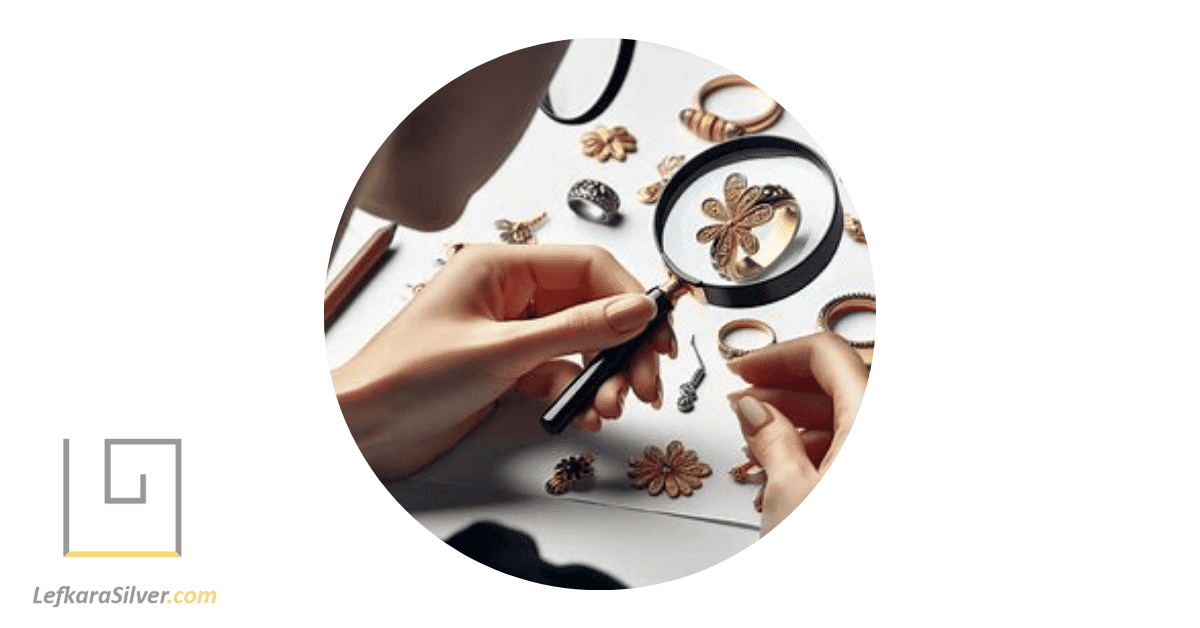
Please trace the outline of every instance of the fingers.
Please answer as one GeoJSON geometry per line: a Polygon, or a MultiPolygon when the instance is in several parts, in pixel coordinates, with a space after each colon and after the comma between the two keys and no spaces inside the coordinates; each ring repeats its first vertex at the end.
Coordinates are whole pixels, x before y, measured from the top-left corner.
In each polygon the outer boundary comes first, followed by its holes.
{"type": "Polygon", "coordinates": [[[818,477],[817,468],[807,453],[801,434],[784,415],[771,405],[763,403],[749,395],[743,395],[732,403],[750,452],[767,473],[768,478],[775,476],[780,478],[795,477],[808,484],[815,484],[818,477]]]}
{"type": "Polygon", "coordinates": [[[534,364],[572,353],[593,351],[614,346],[631,339],[641,332],[655,315],[657,309],[654,301],[644,295],[639,293],[619,295],[584,303],[541,318],[503,323],[507,338],[501,350],[506,351],[516,364],[534,364]]]}
{"type": "Polygon", "coordinates": [[[630,387],[628,377],[624,374],[617,374],[602,384],[596,395],[593,406],[600,416],[606,419],[612,419],[619,418],[623,410],[624,401],[630,387]]]}
{"type": "Polygon", "coordinates": [[[733,404],[742,396],[751,396],[760,401],[770,404],[781,412],[795,427],[807,430],[832,430],[834,425],[834,412],[832,400],[822,392],[813,392],[753,387],[732,393],[728,397],[733,404]]]}
{"type": "Polygon", "coordinates": [[[460,275],[458,285],[475,283],[470,278],[485,279],[489,289],[501,292],[502,310],[495,312],[501,320],[510,320],[532,312],[536,317],[551,314],[572,305],[624,293],[642,293],[645,289],[607,250],[597,246],[539,244],[535,246],[521,246],[472,244],[451,258],[443,274],[460,275]],[[533,310],[527,310],[532,301],[533,310]]]}
{"type": "Polygon", "coordinates": [[[632,360],[628,372],[628,376],[634,393],[637,398],[657,409],[662,407],[662,384],[659,369],[658,359],[653,347],[648,345],[640,348],[632,360]]]}
{"type": "Polygon", "coordinates": [[[514,390],[522,395],[527,397],[540,399],[557,397],[582,370],[581,366],[566,360],[550,360],[539,365],[519,378],[514,385],[514,390]]]}
{"type": "Polygon", "coordinates": [[[836,410],[835,421],[838,430],[846,430],[856,414],[866,388],[867,370],[860,357],[836,334],[828,332],[795,339],[768,347],[729,361],[726,365],[750,384],[763,388],[782,388],[796,390],[811,390],[812,380],[830,397],[836,410]]]}

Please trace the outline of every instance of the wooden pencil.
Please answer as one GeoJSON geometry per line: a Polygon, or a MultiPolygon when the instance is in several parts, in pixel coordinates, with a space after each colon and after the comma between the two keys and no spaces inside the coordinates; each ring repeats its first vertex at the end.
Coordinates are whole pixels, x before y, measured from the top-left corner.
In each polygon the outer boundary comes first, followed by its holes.
{"type": "Polygon", "coordinates": [[[397,228],[396,223],[378,229],[363,245],[349,262],[327,286],[324,299],[325,319],[326,326],[338,314],[349,298],[386,255],[388,251],[397,228]]]}

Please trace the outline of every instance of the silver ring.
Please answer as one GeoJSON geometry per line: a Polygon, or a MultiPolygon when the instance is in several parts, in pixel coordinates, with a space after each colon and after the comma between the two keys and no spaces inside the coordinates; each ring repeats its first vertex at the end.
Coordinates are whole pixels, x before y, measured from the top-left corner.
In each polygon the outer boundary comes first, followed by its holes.
{"type": "Polygon", "coordinates": [[[575,213],[586,220],[607,225],[613,225],[619,222],[621,218],[619,211],[620,201],[616,192],[609,186],[599,181],[591,179],[584,179],[575,183],[568,192],[567,199],[568,204],[575,213]]]}

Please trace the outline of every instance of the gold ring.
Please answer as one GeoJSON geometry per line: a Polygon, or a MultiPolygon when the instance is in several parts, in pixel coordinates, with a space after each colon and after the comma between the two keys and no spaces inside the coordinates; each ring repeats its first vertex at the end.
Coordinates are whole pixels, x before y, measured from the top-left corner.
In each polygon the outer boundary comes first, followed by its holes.
{"type": "Polygon", "coordinates": [[[713,93],[723,88],[737,86],[747,86],[757,90],[769,99],[767,95],[750,82],[738,75],[731,74],[716,77],[704,83],[696,94],[694,107],[685,109],[680,114],[681,121],[696,135],[702,139],[718,142],[731,138],[762,131],[776,123],[782,115],[784,108],[771,98],[771,107],[763,113],[753,117],[736,120],[727,120],[705,109],[704,102],[713,93]]]}
{"type": "MultiPolygon", "coordinates": [[[[818,317],[817,327],[819,331],[824,332],[832,331],[836,322],[846,315],[852,312],[876,312],[876,299],[873,294],[863,293],[850,293],[833,299],[823,307],[818,317]]],[[[849,339],[839,334],[850,346],[856,350],[867,366],[872,365],[874,340],[865,341],[849,339]]]]}
{"type": "Polygon", "coordinates": [[[799,203],[787,189],[777,185],[749,186],[746,177],[739,173],[731,173],[724,184],[725,203],[713,198],[705,199],[701,208],[704,214],[719,223],[704,227],[697,232],[696,239],[701,244],[711,242],[710,260],[714,268],[723,278],[731,280],[746,280],[754,277],[778,258],[791,243],[801,221],[799,203]],[[750,230],[768,224],[777,218],[776,224],[763,243],[750,230]],[[739,259],[739,251],[744,251],[745,257],[739,259]]]}
{"type": "Polygon", "coordinates": [[[764,322],[756,319],[735,319],[722,326],[718,332],[719,351],[726,360],[732,359],[746,355],[759,349],[743,349],[730,346],[726,341],[728,335],[737,330],[744,329],[754,329],[770,335],[771,339],[765,346],[776,343],[777,339],[774,330],[764,322]]]}

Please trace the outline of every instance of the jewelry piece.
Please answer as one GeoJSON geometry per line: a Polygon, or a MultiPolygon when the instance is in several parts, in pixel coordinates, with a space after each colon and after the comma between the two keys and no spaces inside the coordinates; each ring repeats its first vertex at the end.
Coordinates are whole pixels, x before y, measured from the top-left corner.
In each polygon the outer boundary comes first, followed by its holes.
{"type": "Polygon", "coordinates": [[[787,248],[800,224],[799,204],[787,189],[777,185],[747,186],[747,178],[740,173],[731,173],[724,184],[725,203],[711,197],[704,200],[701,208],[704,214],[719,223],[702,228],[697,232],[696,239],[700,244],[711,242],[710,259],[715,270],[725,279],[742,280],[754,277],[777,258],[787,248]],[[750,230],[767,224],[775,218],[777,211],[782,218],[769,237],[767,246],[761,247],[758,239],[750,230]],[[745,252],[746,258],[737,259],[739,249],[745,252]]]}
{"type": "Polygon", "coordinates": [[[681,441],[675,440],[668,444],[665,452],[654,446],[647,447],[640,458],[632,460],[629,464],[628,476],[632,479],[631,485],[635,488],[646,488],[651,496],[657,496],[665,490],[670,497],[674,498],[680,495],[689,496],[703,485],[701,478],[707,477],[713,473],[710,466],[699,461],[698,454],[693,450],[685,450],[681,441]]]}
{"type": "Polygon", "coordinates": [[[846,213],[844,219],[844,226],[845,230],[855,241],[866,244],[866,238],[861,221],[856,215],[846,213]]]}
{"type": "Polygon", "coordinates": [[[742,448],[748,460],[730,470],[730,475],[735,482],[741,484],[756,484],[761,485],[753,500],[753,504],[757,512],[762,512],[765,485],[767,480],[766,471],[757,462],[746,446],[742,448]]]}
{"type": "Polygon", "coordinates": [[[532,231],[541,226],[547,220],[547,213],[544,211],[526,220],[515,223],[506,219],[499,219],[494,222],[494,226],[499,230],[501,240],[509,244],[536,244],[537,240],[532,231]]]}
{"type": "Polygon", "coordinates": [[[722,142],[730,138],[760,132],[775,124],[783,114],[783,107],[771,99],[772,106],[765,112],[753,117],[736,120],[727,120],[705,109],[704,102],[713,93],[723,88],[735,86],[745,86],[753,88],[766,95],[754,85],[740,76],[731,74],[716,77],[704,83],[696,94],[694,107],[685,109],[680,112],[680,119],[696,136],[702,139],[717,142],[722,142]]]}
{"type": "Polygon", "coordinates": [[[706,375],[706,369],[695,343],[695,336],[693,335],[691,339],[691,344],[699,362],[699,366],[690,380],[680,385],[680,396],[677,402],[677,406],[680,412],[689,413],[694,409],[695,403],[698,399],[697,388],[703,381],[706,375]]]}
{"type": "Polygon", "coordinates": [[[596,456],[589,452],[577,457],[573,456],[561,460],[557,464],[553,475],[545,484],[546,491],[552,495],[561,495],[581,481],[593,476],[596,456]]]}
{"type": "Polygon", "coordinates": [[[639,200],[643,203],[648,204],[652,204],[657,201],[672,173],[684,163],[686,157],[682,154],[674,154],[663,158],[656,166],[660,180],[639,188],[638,193],[639,200]]]}
{"type": "Polygon", "coordinates": [[[743,329],[755,329],[771,336],[771,340],[766,346],[777,343],[775,331],[765,322],[755,319],[735,319],[722,326],[718,332],[719,350],[723,357],[728,360],[745,355],[762,348],[752,349],[735,348],[729,345],[726,340],[733,331],[743,329]]]}
{"type": "Polygon", "coordinates": [[[457,242],[446,246],[443,256],[435,260],[438,265],[445,265],[457,253],[467,246],[467,243],[461,242],[457,242]]]}
{"type": "Polygon", "coordinates": [[[620,216],[619,212],[620,200],[616,192],[609,186],[599,181],[591,179],[584,179],[575,183],[568,191],[567,200],[569,206],[579,216],[592,222],[609,225],[619,222],[620,216]]]}
{"type": "MultiPolygon", "coordinates": [[[[818,316],[817,327],[820,332],[834,331],[833,328],[837,321],[851,312],[876,312],[876,300],[874,294],[864,293],[850,293],[833,299],[823,307],[818,316]]],[[[839,334],[851,347],[855,349],[868,367],[872,364],[873,356],[874,340],[865,341],[849,339],[839,334]]]]}
{"type": "Polygon", "coordinates": [[[610,157],[624,163],[627,153],[636,152],[636,139],[623,125],[610,128],[598,126],[594,130],[583,135],[580,139],[584,155],[595,159],[600,162],[606,162],[610,157]]]}

